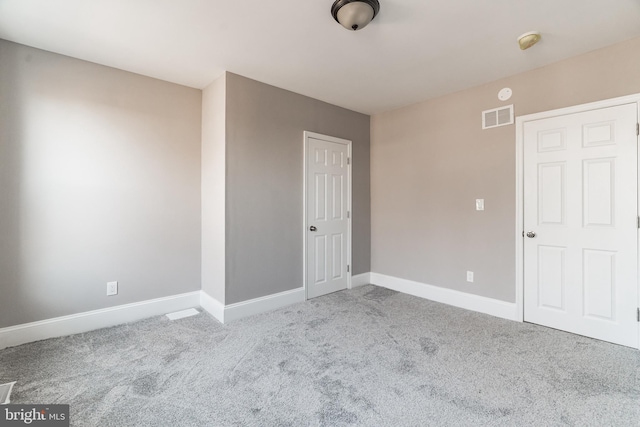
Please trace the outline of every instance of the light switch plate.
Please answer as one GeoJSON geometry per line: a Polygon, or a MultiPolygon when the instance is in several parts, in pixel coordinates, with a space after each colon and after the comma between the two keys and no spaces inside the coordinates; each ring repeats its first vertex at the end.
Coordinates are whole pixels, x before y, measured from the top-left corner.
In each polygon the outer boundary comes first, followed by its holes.
{"type": "Polygon", "coordinates": [[[484,209],[484,199],[476,199],[476,210],[479,211],[483,211],[484,209]]]}
{"type": "Polygon", "coordinates": [[[474,282],[474,273],[471,271],[467,271],[467,282],[474,282]]]}

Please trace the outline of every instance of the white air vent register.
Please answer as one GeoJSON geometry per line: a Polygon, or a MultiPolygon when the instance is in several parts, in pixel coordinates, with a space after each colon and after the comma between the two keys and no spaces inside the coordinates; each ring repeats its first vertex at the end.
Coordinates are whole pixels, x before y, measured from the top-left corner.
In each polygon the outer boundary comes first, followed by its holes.
{"type": "Polygon", "coordinates": [[[514,106],[512,105],[502,107],[498,108],[484,111],[482,113],[482,129],[487,129],[507,125],[514,124],[514,106]]]}

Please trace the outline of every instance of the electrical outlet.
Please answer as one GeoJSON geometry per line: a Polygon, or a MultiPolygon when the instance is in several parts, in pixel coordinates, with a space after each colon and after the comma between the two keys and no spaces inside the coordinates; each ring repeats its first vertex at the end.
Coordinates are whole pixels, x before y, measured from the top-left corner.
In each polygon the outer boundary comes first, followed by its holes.
{"type": "Polygon", "coordinates": [[[108,282],[107,285],[107,296],[111,296],[119,294],[118,293],[118,282],[116,281],[112,282],[108,282]]]}
{"type": "Polygon", "coordinates": [[[471,271],[467,271],[467,281],[470,282],[474,282],[474,273],[471,271]]]}
{"type": "Polygon", "coordinates": [[[476,210],[479,211],[483,211],[484,209],[484,199],[476,199],[476,210]]]}

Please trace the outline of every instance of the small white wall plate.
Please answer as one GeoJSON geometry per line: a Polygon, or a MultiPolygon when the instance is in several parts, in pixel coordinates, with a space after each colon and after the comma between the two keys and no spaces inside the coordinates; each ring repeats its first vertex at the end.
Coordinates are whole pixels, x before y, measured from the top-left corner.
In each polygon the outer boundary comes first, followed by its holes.
{"type": "Polygon", "coordinates": [[[506,101],[510,99],[512,95],[512,89],[508,88],[504,88],[500,90],[498,94],[498,99],[502,101],[506,101]]]}

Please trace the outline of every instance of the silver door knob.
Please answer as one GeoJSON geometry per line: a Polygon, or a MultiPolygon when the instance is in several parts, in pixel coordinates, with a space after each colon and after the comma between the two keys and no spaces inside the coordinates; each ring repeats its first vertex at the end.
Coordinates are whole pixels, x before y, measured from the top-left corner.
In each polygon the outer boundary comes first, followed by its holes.
{"type": "Polygon", "coordinates": [[[536,237],[536,233],[532,231],[530,231],[526,233],[526,236],[529,238],[534,238],[536,237]]]}
{"type": "Polygon", "coordinates": [[[317,231],[317,228],[314,226],[310,226],[309,230],[313,232],[317,231]]]}

